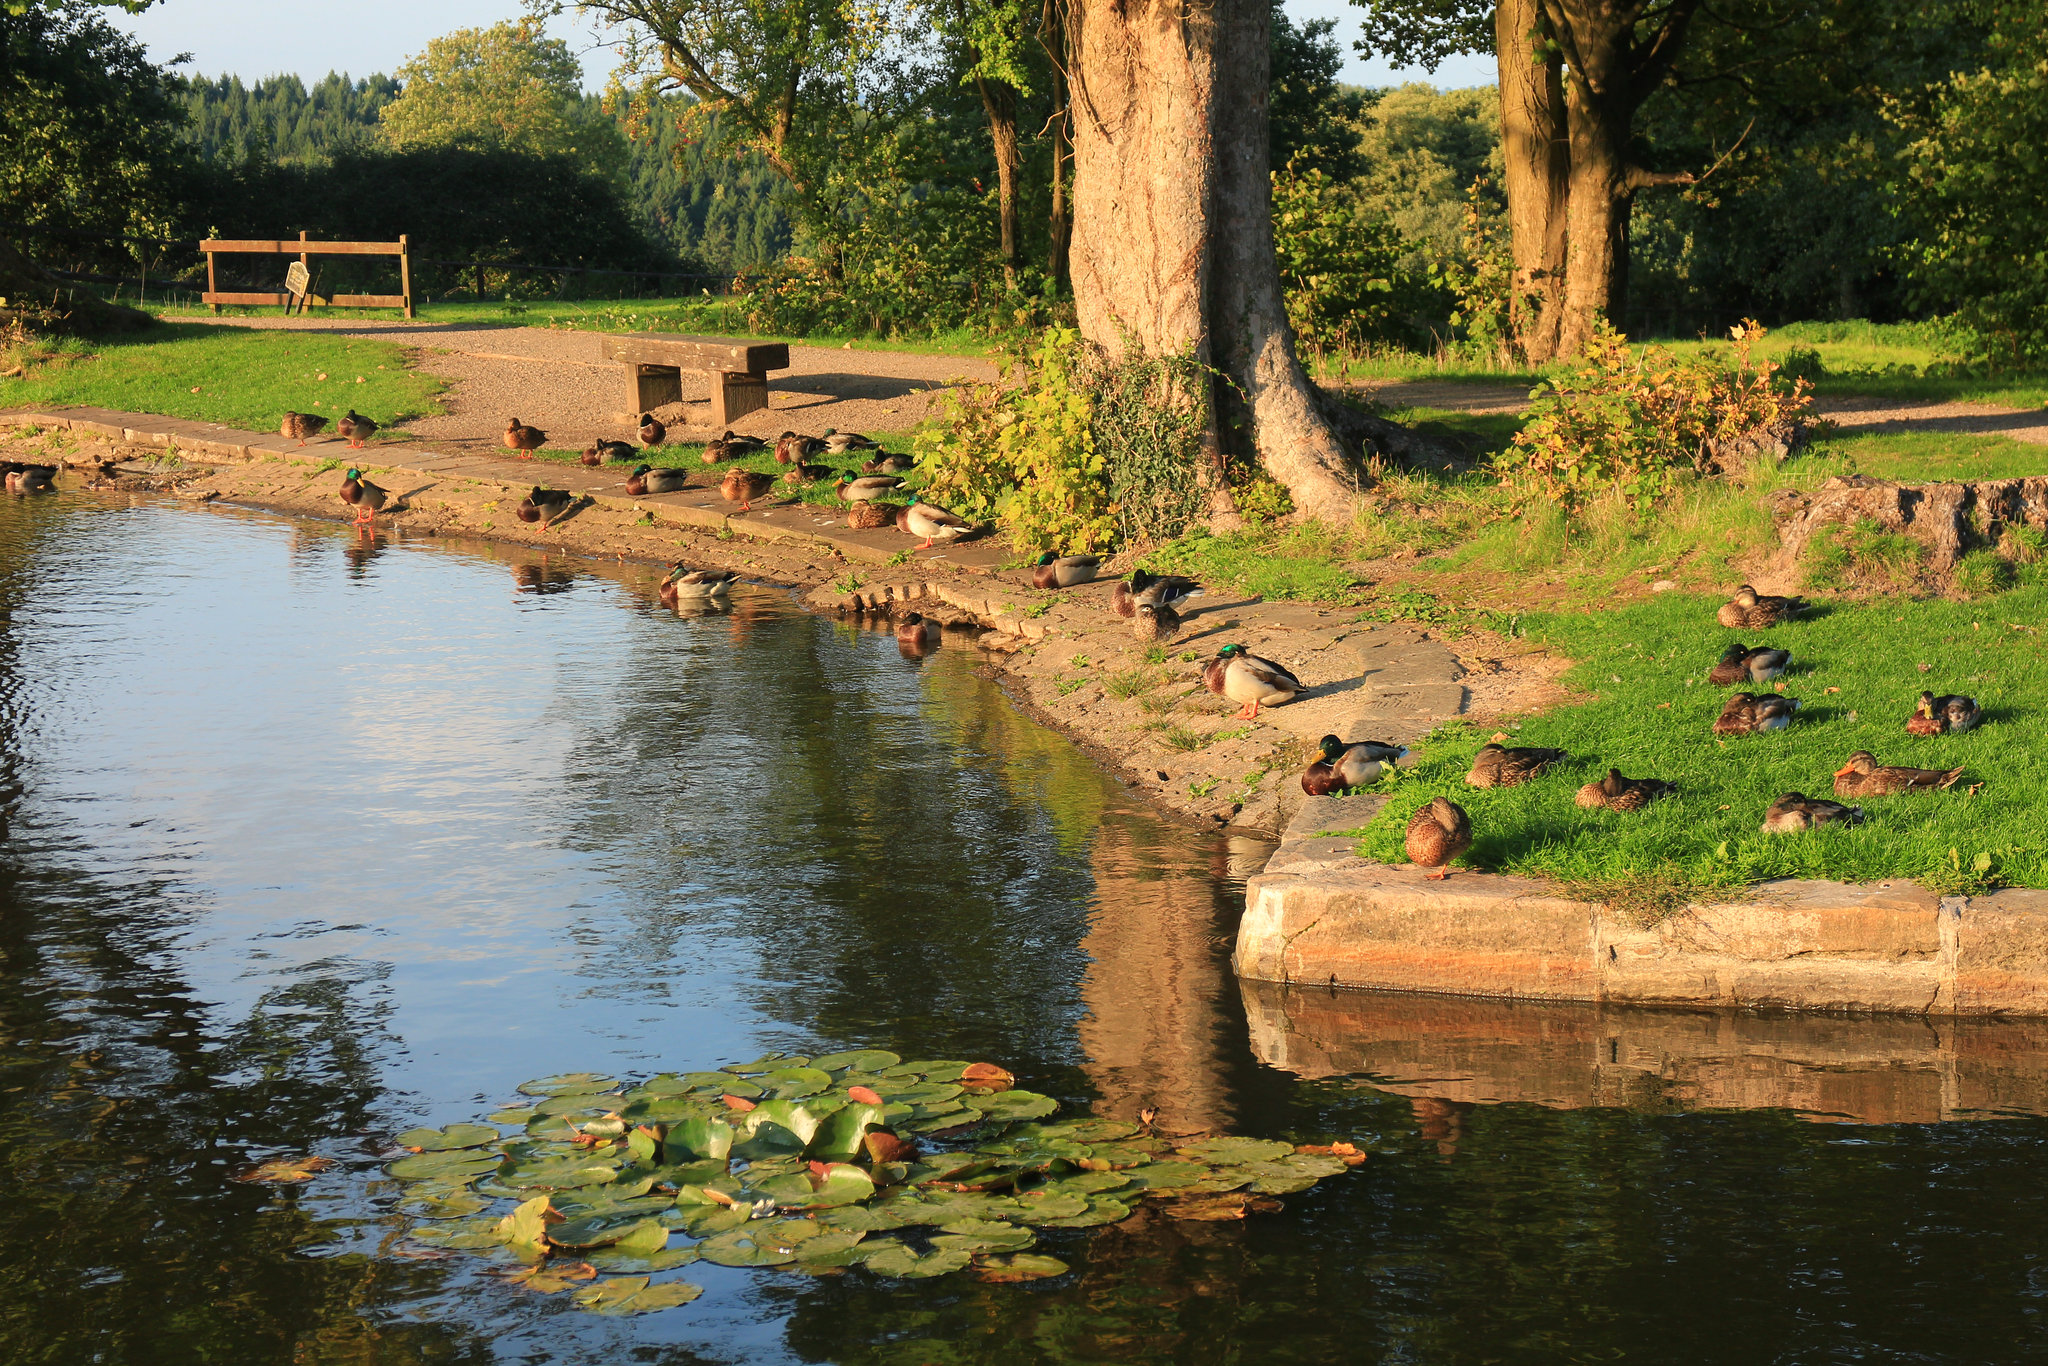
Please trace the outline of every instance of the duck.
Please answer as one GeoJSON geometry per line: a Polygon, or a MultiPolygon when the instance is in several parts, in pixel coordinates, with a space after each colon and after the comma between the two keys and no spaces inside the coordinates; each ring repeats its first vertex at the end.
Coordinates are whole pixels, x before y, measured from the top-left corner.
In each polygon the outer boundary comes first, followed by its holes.
{"type": "Polygon", "coordinates": [[[729,448],[743,455],[766,450],[769,444],[762,438],[750,435],[737,434],[728,428],[719,439],[729,448]]]}
{"type": "Polygon", "coordinates": [[[1228,644],[1203,669],[1203,681],[1211,692],[1242,705],[1236,719],[1255,720],[1261,706],[1277,706],[1292,700],[1304,689],[1300,680],[1282,664],[1249,653],[1241,644],[1228,644]]]}
{"type": "Polygon", "coordinates": [[[1931,791],[1949,789],[1960,779],[1964,771],[1961,766],[1947,770],[1937,770],[1881,765],[1870,752],[1859,750],[1849,756],[1843,767],[1834,773],[1834,790],[1837,796],[1857,797],[1894,795],[1914,791],[1931,791]]]}
{"type": "Polygon", "coordinates": [[[1443,796],[1438,796],[1412,814],[1406,829],[1404,848],[1409,859],[1415,866],[1437,870],[1429,875],[1431,880],[1445,880],[1449,875],[1448,865],[1467,850],[1473,841],[1470,818],[1460,806],[1443,796]]]}
{"type": "Polygon", "coordinates": [[[356,525],[374,522],[374,515],[385,508],[392,501],[389,491],[363,478],[360,469],[352,467],[347,470],[339,491],[342,500],[357,510],[356,525]]]}
{"type": "Polygon", "coordinates": [[[295,439],[301,447],[305,446],[309,438],[316,436],[328,425],[328,419],[321,415],[288,411],[283,416],[279,431],[282,436],[295,439]]]}
{"type": "Polygon", "coordinates": [[[720,486],[721,495],[728,501],[738,503],[742,513],[750,510],[751,501],[768,493],[773,487],[774,479],[770,475],[738,468],[734,468],[727,473],[720,486]]]}
{"type": "Polygon", "coordinates": [[[1118,615],[1127,618],[1135,616],[1138,603],[1148,602],[1171,607],[1177,611],[1188,599],[1202,595],[1202,587],[1190,578],[1174,575],[1155,575],[1143,569],[1135,569],[1126,581],[1119,581],[1112,590],[1111,605],[1118,615]]]}
{"type": "Polygon", "coordinates": [[[1794,833],[1807,831],[1825,824],[1855,825],[1865,820],[1862,809],[1830,800],[1809,798],[1798,792],[1789,792],[1780,796],[1770,805],[1760,829],[1765,833],[1794,833]]]}
{"type": "Polygon", "coordinates": [[[859,433],[843,432],[828,428],[823,435],[823,444],[826,450],[834,454],[845,454],[855,450],[879,450],[879,444],[871,439],[859,433]]]}
{"type": "Polygon", "coordinates": [[[1491,741],[1480,748],[1465,779],[1469,786],[1485,788],[1518,786],[1539,776],[1552,765],[1568,757],[1567,751],[1555,748],[1531,747],[1507,747],[1497,741],[1491,741]]]}
{"type": "Polygon", "coordinates": [[[351,449],[360,449],[379,429],[378,423],[358,413],[351,407],[345,416],[336,423],[337,433],[348,441],[351,449]]]}
{"type": "Polygon", "coordinates": [[[896,508],[892,505],[869,501],[852,503],[847,515],[848,528],[858,530],[875,530],[894,525],[896,508]]]}
{"type": "Polygon", "coordinates": [[[1792,660],[1788,650],[1760,647],[1751,649],[1739,643],[1729,645],[1718,663],[1708,671],[1708,682],[1718,686],[1730,686],[1746,682],[1763,683],[1783,676],[1792,660]]]}
{"type": "Polygon", "coordinates": [[[1662,780],[1625,778],[1617,768],[1610,768],[1603,779],[1583,785],[1575,796],[1576,805],[1583,808],[1602,808],[1619,811],[1638,811],[1655,800],[1671,795],[1677,791],[1677,784],[1662,780]]]}
{"type": "Polygon", "coordinates": [[[1319,758],[1310,764],[1301,775],[1301,786],[1308,796],[1324,796],[1341,789],[1363,787],[1377,782],[1383,772],[1408,754],[1407,748],[1387,742],[1364,741],[1347,745],[1334,734],[1327,734],[1319,743],[1319,758]]]}
{"type": "Polygon", "coordinates": [[[657,591],[663,602],[672,604],[680,598],[704,598],[726,596],[738,575],[736,571],[703,569],[691,570],[686,563],[678,561],[660,584],[657,591]]]}
{"type": "Polygon", "coordinates": [[[1094,581],[1100,569],[1101,558],[1092,554],[1077,554],[1062,556],[1049,550],[1037,561],[1032,574],[1032,582],[1036,588],[1049,590],[1070,587],[1094,581]]]}
{"type": "Polygon", "coordinates": [[[895,454],[883,453],[864,463],[861,468],[865,473],[872,474],[884,473],[891,474],[899,474],[906,473],[916,467],[917,461],[907,454],[895,454]]]}
{"type": "Polygon", "coordinates": [[[895,625],[895,635],[899,645],[917,647],[928,643],[939,631],[938,623],[930,621],[914,610],[898,620],[895,625]]]}
{"type": "Polygon", "coordinates": [[[10,462],[6,472],[4,485],[8,492],[21,493],[45,492],[54,490],[56,466],[10,462]]]}
{"type": "Polygon", "coordinates": [[[651,448],[664,444],[667,434],[666,425],[649,413],[642,413],[639,418],[638,437],[643,447],[651,448]]]}
{"type": "Polygon", "coordinates": [[[1713,733],[1720,735],[1756,734],[1787,727],[1799,708],[1799,699],[1774,693],[1762,694],[1736,693],[1727,700],[1712,726],[1713,733]]]}
{"type": "Polygon", "coordinates": [[[779,463],[788,464],[801,462],[809,456],[823,452],[826,446],[820,439],[785,430],[775,445],[775,457],[779,463]]]}
{"type": "Polygon", "coordinates": [[[608,464],[624,463],[634,458],[637,453],[630,443],[600,438],[594,445],[584,450],[581,459],[584,465],[593,467],[608,464]]]}
{"type": "Polygon", "coordinates": [[[722,438],[715,438],[707,444],[700,456],[702,463],[709,465],[737,459],[750,452],[746,449],[733,444],[722,438]]]}
{"type": "Polygon", "coordinates": [[[784,482],[791,485],[811,483],[831,475],[836,471],[829,465],[796,462],[783,475],[784,482]]]}
{"type": "Polygon", "coordinates": [[[837,492],[840,499],[849,503],[872,500],[897,489],[904,483],[900,477],[875,475],[856,478],[842,477],[837,486],[837,492]]]}
{"type": "Polygon", "coordinates": [[[1975,727],[1981,719],[1982,711],[1975,699],[1959,695],[1934,696],[1929,690],[1920,694],[1914,713],[1905,723],[1908,733],[1927,736],[1949,733],[1962,733],[1975,727]]]}
{"type": "Polygon", "coordinates": [[[578,501],[576,495],[564,490],[550,490],[537,484],[516,509],[519,519],[529,523],[550,523],[564,514],[578,501]]]}
{"type": "Polygon", "coordinates": [[[1732,629],[1758,629],[1774,626],[1807,610],[1809,605],[1801,598],[1759,595],[1750,584],[1742,584],[1736,591],[1732,599],[1717,610],[1717,619],[1722,626],[1732,629]]]}
{"type": "Polygon", "coordinates": [[[924,537],[917,549],[930,549],[936,541],[956,541],[972,533],[975,529],[973,524],[947,511],[915,501],[897,513],[896,522],[898,529],[910,535],[924,537]]]}
{"type": "Polygon", "coordinates": [[[519,453],[521,459],[531,459],[531,452],[546,446],[547,433],[537,428],[522,423],[514,416],[509,421],[502,438],[502,445],[519,453]]]}
{"type": "Polygon", "coordinates": [[[687,487],[688,472],[672,467],[654,467],[642,462],[629,475],[624,486],[628,495],[636,497],[678,491],[687,487]]]}
{"type": "Polygon", "coordinates": [[[1144,603],[1139,605],[1132,624],[1134,637],[1140,642],[1149,644],[1171,639],[1180,629],[1182,622],[1178,613],[1172,608],[1162,604],[1144,603]]]}

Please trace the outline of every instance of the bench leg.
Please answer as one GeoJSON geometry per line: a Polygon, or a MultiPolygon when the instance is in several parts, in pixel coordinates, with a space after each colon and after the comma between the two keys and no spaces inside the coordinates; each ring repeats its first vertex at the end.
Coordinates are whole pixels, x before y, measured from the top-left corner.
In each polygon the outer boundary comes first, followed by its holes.
{"type": "Polygon", "coordinates": [[[729,427],[736,418],[769,407],[766,375],[762,373],[715,371],[711,376],[712,427],[723,429],[729,427]]]}
{"type": "Polygon", "coordinates": [[[661,406],[681,402],[680,369],[676,367],[627,363],[625,367],[631,422],[637,426],[640,414],[649,412],[661,406]]]}

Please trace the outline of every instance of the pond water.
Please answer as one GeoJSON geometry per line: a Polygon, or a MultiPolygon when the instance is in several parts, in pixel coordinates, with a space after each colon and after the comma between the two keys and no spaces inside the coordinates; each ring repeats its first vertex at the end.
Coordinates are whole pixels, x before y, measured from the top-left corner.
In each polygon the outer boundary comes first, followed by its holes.
{"type": "Polygon", "coordinates": [[[67,495],[0,501],[0,1074],[0,1360],[11,1362],[1132,1362],[2014,1361],[2048,1356],[2048,1124],[2035,1115],[2048,1049],[2036,1031],[1534,1011],[1443,1001],[1240,990],[1226,968],[1243,882],[1266,846],[1159,820],[1060,738],[1020,716],[957,645],[909,659],[891,637],[809,617],[778,590],[743,589],[729,613],[682,618],[655,602],[652,573],[478,545],[384,541],[259,513],[67,495]],[[1142,1220],[1046,1238],[1074,1274],[1024,1286],[686,1267],[703,1298],[639,1320],[602,1320],[498,1283],[476,1258],[425,1256],[405,1242],[380,1167],[398,1130],[478,1118],[530,1076],[586,1068],[631,1074],[860,1047],[1002,1062],[1030,1087],[1120,1117],[1156,1104],[1164,1127],[1361,1143],[1372,1161],[1241,1225],[1142,1220]],[[233,1181],[252,1160],[310,1151],[337,1165],[299,1189],[233,1181]]]}

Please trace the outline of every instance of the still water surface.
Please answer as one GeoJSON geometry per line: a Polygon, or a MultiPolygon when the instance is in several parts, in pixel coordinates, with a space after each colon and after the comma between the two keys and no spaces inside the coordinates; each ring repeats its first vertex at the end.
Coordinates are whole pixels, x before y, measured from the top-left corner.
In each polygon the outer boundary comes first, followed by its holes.
{"type": "Polygon", "coordinates": [[[2021,1361],[2048,1358],[2048,1124],[2031,1114],[2048,1053],[2039,1034],[1559,1012],[1239,990],[1225,964],[1243,884],[1265,847],[1160,821],[974,673],[971,649],[906,659],[890,637],[812,618],[765,588],[736,593],[732,613],[683,618],[656,603],[648,570],[540,560],[499,547],[374,541],[269,515],[67,495],[0,503],[0,1164],[0,1362],[1137,1362],[2021,1361]],[[1121,1116],[1155,1103],[1165,1124],[1367,1145],[1372,1162],[1244,1225],[1132,1223],[1048,1238],[1074,1275],[1023,1287],[687,1267],[708,1292],[691,1306],[632,1321],[599,1320],[494,1283],[475,1258],[423,1258],[404,1244],[377,1171],[397,1130],[477,1118],[525,1078],[566,1069],[640,1073],[859,1047],[1003,1062],[1029,1087],[1121,1116]],[[253,1159],[302,1151],[337,1159],[312,1186],[284,1190],[232,1181],[253,1159]]]}

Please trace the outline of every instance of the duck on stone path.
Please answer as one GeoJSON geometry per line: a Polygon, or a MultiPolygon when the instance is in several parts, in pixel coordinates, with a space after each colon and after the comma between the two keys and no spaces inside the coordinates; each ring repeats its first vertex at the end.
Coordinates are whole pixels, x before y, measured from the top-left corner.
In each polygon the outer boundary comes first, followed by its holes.
{"type": "Polygon", "coordinates": [[[869,501],[897,490],[903,483],[903,479],[893,476],[875,475],[858,478],[842,478],[837,485],[837,492],[840,499],[848,503],[869,501]]]}
{"type": "Polygon", "coordinates": [[[738,468],[734,468],[727,473],[720,486],[721,495],[728,501],[738,503],[740,512],[744,513],[750,510],[751,501],[767,494],[772,488],[775,481],[772,475],[738,468]]]}
{"type": "Polygon", "coordinates": [[[626,493],[635,497],[679,491],[688,487],[688,472],[672,467],[655,467],[642,462],[629,475],[624,485],[626,493]]]}
{"type": "Polygon", "coordinates": [[[578,500],[576,495],[565,490],[551,490],[537,484],[517,507],[516,512],[520,520],[530,523],[550,524],[566,513],[578,500]]]}
{"type": "Polygon", "coordinates": [[[1212,692],[1242,705],[1235,719],[1255,720],[1260,707],[1281,705],[1294,699],[1303,689],[1302,683],[1291,671],[1277,662],[1251,654],[1241,644],[1228,644],[1203,669],[1203,683],[1212,692]]]}
{"type": "Polygon", "coordinates": [[[1448,878],[1448,864],[1468,849],[1474,841],[1470,819],[1464,810],[1446,797],[1438,796],[1411,816],[1405,832],[1404,847],[1409,860],[1419,867],[1437,869],[1430,876],[1433,881],[1448,878]]]}
{"type": "Polygon", "coordinates": [[[347,440],[352,449],[360,449],[379,429],[379,424],[350,408],[347,413],[336,425],[337,433],[347,440]]]}
{"type": "Polygon", "coordinates": [[[847,516],[848,527],[857,530],[876,530],[894,525],[897,512],[896,506],[872,501],[862,501],[851,504],[847,516]]]}
{"type": "Polygon", "coordinates": [[[952,542],[968,535],[975,529],[973,524],[947,511],[919,502],[915,502],[897,512],[896,523],[898,529],[910,535],[924,537],[917,549],[932,549],[936,541],[952,542]]]}
{"type": "Polygon", "coordinates": [[[1178,611],[1187,600],[1202,594],[1202,587],[1190,578],[1174,575],[1155,575],[1143,569],[1135,569],[1127,580],[1120,580],[1112,589],[1111,606],[1118,615],[1127,618],[1134,617],[1138,604],[1145,602],[1168,606],[1178,611]]]}
{"type": "Polygon", "coordinates": [[[302,448],[308,439],[317,435],[328,425],[328,419],[321,415],[288,411],[283,416],[279,429],[282,436],[295,439],[302,448]]]}
{"type": "Polygon", "coordinates": [[[521,459],[532,459],[531,453],[545,446],[548,438],[546,432],[521,422],[515,416],[509,420],[502,438],[502,445],[519,453],[521,459]]]}
{"type": "Polygon", "coordinates": [[[1065,588],[1093,581],[1097,576],[1101,562],[1098,556],[1091,554],[1079,554],[1060,556],[1055,552],[1048,551],[1037,561],[1032,577],[1034,586],[1041,589],[1065,588]]]}

